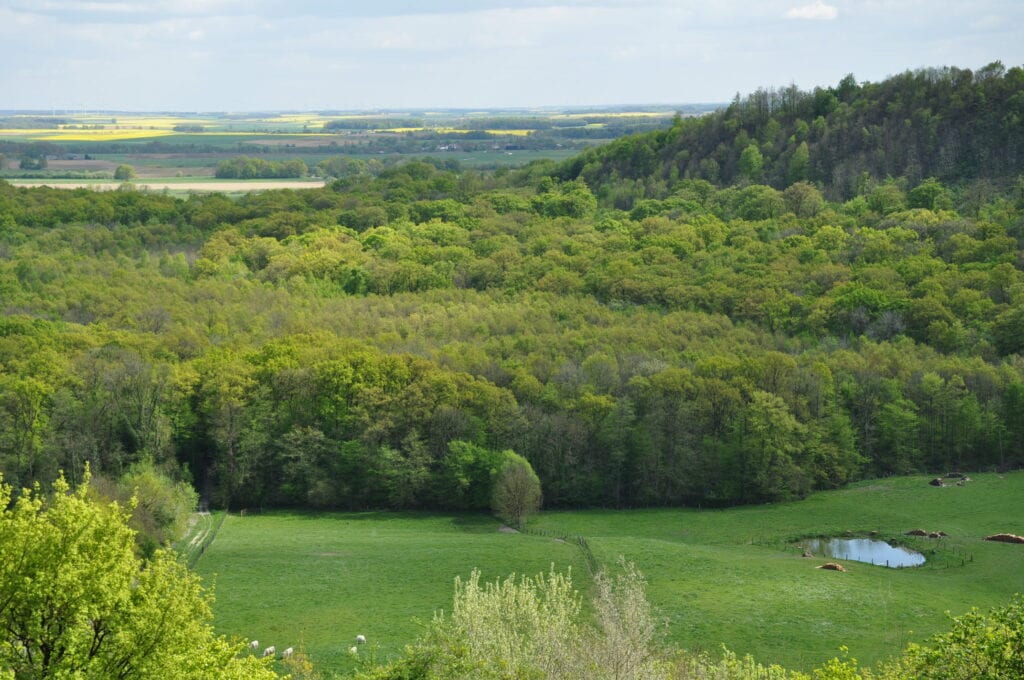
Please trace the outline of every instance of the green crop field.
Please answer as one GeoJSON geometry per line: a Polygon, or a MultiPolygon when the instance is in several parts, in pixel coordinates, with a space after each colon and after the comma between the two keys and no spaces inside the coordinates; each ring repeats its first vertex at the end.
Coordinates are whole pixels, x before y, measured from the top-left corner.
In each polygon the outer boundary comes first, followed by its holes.
{"type": "MultiPolygon", "coordinates": [[[[648,577],[650,599],[667,623],[667,641],[684,648],[715,650],[722,644],[764,660],[806,670],[835,655],[843,644],[862,662],[872,663],[947,626],[946,614],[1004,604],[1014,592],[1024,592],[1024,546],[982,541],[985,535],[1001,532],[1024,533],[1024,473],[978,475],[964,487],[931,488],[923,476],[863,482],[843,490],[816,494],[801,502],[720,510],[662,509],[625,511],[560,511],[544,513],[531,524],[536,530],[585,536],[599,562],[613,565],[619,554],[635,562],[648,577]],[[827,559],[801,557],[797,539],[813,535],[872,534],[922,550],[929,561],[922,567],[899,570],[846,561],[847,573],[815,569],[827,559]],[[948,533],[943,539],[909,538],[902,534],[915,528],[948,533]]],[[[418,634],[415,618],[425,621],[449,603],[453,577],[479,567],[487,578],[572,565],[577,587],[586,590],[588,578],[580,549],[542,536],[498,533],[498,524],[489,518],[373,513],[361,514],[230,516],[196,568],[209,579],[216,573],[216,616],[219,629],[283,647],[302,640],[313,658],[329,668],[347,668],[346,650],[358,632],[380,642],[382,655],[394,653],[418,634]]]]}

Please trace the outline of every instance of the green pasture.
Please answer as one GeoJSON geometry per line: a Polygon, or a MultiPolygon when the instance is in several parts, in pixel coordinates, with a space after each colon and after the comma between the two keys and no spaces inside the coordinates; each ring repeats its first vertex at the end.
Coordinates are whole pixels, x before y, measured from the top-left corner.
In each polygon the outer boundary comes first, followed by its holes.
{"type": "MultiPolygon", "coordinates": [[[[599,563],[612,566],[620,555],[636,563],[649,579],[648,596],[666,623],[666,640],[674,646],[715,651],[724,644],[736,651],[795,668],[812,669],[847,645],[852,655],[868,665],[947,627],[946,614],[1003,604],[1016,592],[1024,592],[1024,546],[985,542],[981,537],[997,532],[1024,533],[1024,472],[978,475],[964,487],[933,488],[923,476],[862,482],[843,490],[816,494],[800,502],[719,510],[678,509],[559,511],[545,512],[531,523],[535,531],[585,536],[599,563]],[[920,549],[929,560],[922,568],[894,569],[846,561],[847,573],[815,569],[827,559],[801,557],[798,539],[814,535],[872,534],[920,549]],[[947,532],[944,539],[909,538],[902,535],[913,528],[947,532]]],[[[216,622],[220,630],[284,647],[302,641],[315,660],[332,669],[348,668],[347,649],[357,633],[379,643],[384,656],[395,653],[421,630],[413,620],[428,621],[433,611],[449,606],[453,577],[479,567],[487,578],[572,565],[577,586],[586,591],[589,578],[579,548],[540,535],[499,533],[497,522],[486,517],[380,513],[308,515],[285,513],[246,517],[229,516],[196,568],[216,585],[216,622]]]]}
{"type": "Polygon", "coordinates": [[[837,654],[840,645],[848,646],[853,656],[869,664],[895,653],[909,642],[919,641],[948,627],[945,612],[961,614],[973,606],[985,608],[1006,603],[1012,594],[1024,591],[1024,546],[982,541],[983,536],[1001,532],[1024,534],[1024,472],[1006,475],[980,474],[964,487],[931,487],[926,477],[893,478],[860,483],[843,490],[816,494],[800,502],[719,510],[672,509],[543,513],[535,527],[585,535],[599,562],[610,563],[620,554],[637,563],[649,579],[649,598],[668,623],[668,640],[681,648],[713,650],[724,643],[735,651],[806,670],[837,654]],[[868,536],[872,534],[921,550],[929,561],[919,568],[897,569],[846,561],[847,573],[815,569],[830,558],[802,558],[797,539],[809,536],[868,536]],[[913,538],[902,535],[915,528],[949,533],[944,539],[913,538]]]}
{"type": "Polygon", "coordinates": [[[360,650],[364,655],[377,646],[381,658],[398,653],[404,645],[415,639],[436,610],[450,608],[454,578],[478,567],[487,578],[496,578],[514,572],[533,575],[549,569],[552,563],[561,571],[570,566],[585,586],[588,578],[579,548],[545,537],[501,533],[497,521],[485,516],[443,516],[427,514],[375,513],[318,514],[276,513],[264,515],[229,516],[195,568],[215,589],[217,630],[259,640],[262,646],[275,645],[278,651],[302,644],[319,667],[332,670],[349,670],[354,664],[348,652],[357,634],[365,635],[370,643],[360,650]]]}

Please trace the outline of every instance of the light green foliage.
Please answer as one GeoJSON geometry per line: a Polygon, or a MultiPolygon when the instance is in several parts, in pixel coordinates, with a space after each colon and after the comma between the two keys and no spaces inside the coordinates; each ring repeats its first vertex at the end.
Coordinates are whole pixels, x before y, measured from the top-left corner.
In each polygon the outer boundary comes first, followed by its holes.
{"type": "Polygon", "coordinates": [[[578,647],[581,633],[579,629],[580,599],[573,589],[570,576],[553,571],[533,577],[509,577],[503,581],[481,584],[479,571],[474,571],[466,582],[457,578],[451,614],[438,614],[432,627],[435,643],[442,647],[465,644],[468,658],[483,669],[493,672],[499,669],[507,669],[508,677],[515,677],[523,673],[538,673],[542,676],[565,675],[576,663],[573,653],[578,647]]]}
{"type": "Polygon", "coordinates": [[[299,646],[295,650],[291,656],[282,660],[282,664],[287,674],[289,680],[322,680],[323,676],[313,663],[303,647],[299,646]]]}
{"type": "Polygon", "coordinates": [[[793,152],[787,164],[787,182],[791,184],[798,182],[804,181],[810,176],[810,163],[808,142],[802,141],[793,152]]]}
{"type": "Polygon", "coordinates": [[[541,193],[533,200],[533,207],[538,212],[553,218],[562,216],[579,218],[591,215],[597,207],[597,200],[586,184],[581,181],[573,181],[556,187],[541,186],[541,193]]]}
{"type": "Polygon", "coordinates": [[[799,460],[805,453],[804,448],[805,430],[788,410],[784,401],[778,397],[764,391],[753,391],[749,414],[748,431],[742,450],[744,470],[742,480],[748,494],[768,500],[804,495],[809,488],[809,481],[804,479],[800,471],[799,460]]]}
{"type": "Polygon", "coordinates": [[[953,203],[948,190],[935,178],[928,178],[909,192],[908,199],[908,205],[912,208],[922,208],[935,211],[952,209],[953,203]]]}
{"type": "Polygon", "coordinates": [[[755,182],[761,179],[762,172],[764,161],[763,155],[756,144],[750,144],[741,152],[739,160],[739,168],[740,172],[748,181],[755,182]]]}
{"type": "Polygon", "coordinates": [[[295,178],[307,176],[309,170],[306,162],[299,158],[281,161],[269,161],[259,158],[241,156],[229,160],[221,161],[215,171],[215,176],[219,178],[251,179],[260,178],[295,178]]]}
{"type": "Polygon", "coordinates": [[[595,574],[592,606],[597,632],[585,646],[589,667],[594,669],[594,678],[606,678],[610,680],[651,680],[665,677],[666,666],[661,656],[662,651],[660,645],[664,629],[656,618],[646,595],[646,579],[634,564],[620,557],[614,576],[603,570],[595,574]]]}
{"type": "MultiPolygon", "coordinates": [[[[985,95],[982,117],[1000,109],[1023,71],[1010,69],[1000,78],[948,71],[901,75],[885,88],[761,91],[715,115],[677,121],[670,130],[620,140],[563,164],[545,163],[514,171],[479,173],[447,160],[345,161],[331,151],[330,170],[344,176],[323,189],[181,199],[141,192],[60,192],[0,186],[0,298],[9,312],[0,323],[0,468],[20,485],[52,480],[60,468],[75,480],[86,462],[113,480],[140,460],[187,465],[216,506],[427,509],[488,508],[500,453],[510,448],[527,459],[542,483],[547,505],[567,507],[745,503],[798,496],[866,475],[922,471],[952,463],[969,470],[1024,465],[1024,442],[1007,397],[1024,382],[1022,343],[1019,188],[1011,182],[972,183],[943,174],[971,167],[963,140],[954,148],[883,149],[883,139],[919,143],[902,125],[945,139],[943,105],[922,94],[985,95]],[[778,398],[793,421],[774,419],[798,446],[763,446],[764,399],[756,391],[778,398]],[[926,373],[963,381],[935,411],[920,380],[926,373]],[[773,352],[792,358],[784,381],[762,377],[758,369],[773,352]],[[763,160],[759,180],[744,177],[739,166],[743,152],[763,160]],[[740,364],[713,376],[697,370],[729,356],[740,364]],[[786,185],[806,145],[808,179],[786,185]],[[935,203],[944,191],[959,211],[903,207],[935,203]],[[693,179],[711,166],[734,187],[693,179]],[[884,167],[916,158],[914,173],[884,167]],[[763,459],[746,466],[749,443],[763,459]],[[843,208],[832,202],[862,193],[843,208]]],[[[987,147],[984,171],[1021,155],[987,147]]]]}
{"type": "Polygon", "coordinates": [[[825,209],[826,203],[821,191],[811,184],[804,181],[799,181],[792,184],[784,190],[783,195],[787,209],[793,212],[797,217],[804,218],[813,217],[825,209]]]}
{"type": "Polygon", "coordinates": [[[1024,597],[1017,594],[1009,604],[983,613],[975,609],[961,616],[953,618],[951,630],[933,637],[921,645],[911,644],[901,657],[883,669],[882,678],[897,680],[960,680],[975,679],[996,680],[1014,680],[1024,677],[1024,597]]]}
{"type": "Polygon", "coordinates": [[[136,177],[136,172],[133,166],[122,164],[115,169],[113,176],[115,180],[124,181],[130,181],[136,177]]]}
{"type": "Polygon", "coordinates": [[[680,652],[674,664],[671,676],[672,680],[807,680],[807,676],[801,673],[790,671],[776,664],[764,665],[758,662],[750,655],[741,656],[723,647],[720,657],[705,653],[694,653],[680,652]]]}
{"type": "Polygon", "coordinates": [[[203,592],[199,581],[172,553],[159,551],[145,563],[135,556],[133,532],[127,526],[128,512],[116,504],[104,506],[89,500],[87,483],[73,490],[60,478],[50,498],[26,490],[11,504],[11,487],[0,484],[0,596],[0,668],[12,669],[16,678],[148,679],[163,678],[273,678],[277,675],[253,658],[235,658],[242,646],[215,635],[209,623],[211,598],[203,592]]]}
{"type": "Polygon", "coordinates": [[[0,372],[0,467],[16,482],[23,480],[27,484],[34,480],[46,468],[45,461],[41,460],[42,446],[41,435],[45,430],[48,420],[45,406],[52,390],[50,384],[33,375],[21,376],[0,372]]]}
{"type": "Polygon", "coordinates": [[[479,571],[474,570],[467,582],[457,578],[451,613],[436,615],[427,633],[400,660],[359,676],[362,680],[377,679],[421,678],[425,680],[551,678],[566,680],[651,680],[667,677],[668,664],[663,661],[655,644],[657,626],[645,598],[643,577],[633,565],[622,563],[622,572],[614,577],[599,575],[593,604],[594,620],[591,624],[582,614],[581,597],[574,589],[570,575],[552,571],[533,577],[512,577],[481,585],[479,571]]]}
{"type": "Polygon", "coordinates": [[[199,496],[188,482],[175,480],[147,460],[132,466],[117,483],[118,491],[117,498],[124,506],[133,499],[130,525],[136,532],[145,554],[150,554],[158,547],[167,545],[181,538],[184,534],[191,514],[195,511],[199,496]]]}
{"type": "Polygon", "coordinates": [[[529,462],[511,451],[504,452],[506,459],[495,479],[492,494],[492,510],[504,521],[516,528],[522,528],[529,516],[537,512],[540,508],[542,500],[541,483],[529,462]]]}
{"type": "Polygon", "coordinates": [[[736,207],[736,213],[744,219],[749,221],[764,220],[779,216],[785,211],[785,204],[782,194],[778,191],[765,185],[755,184],[741,190],[737,198],[736,207]]]}
{"type": "Polygon", "coordinates": [[[900,187],[894,183],[888,182],[878,186],[867,196],[868,206],[878,214],[885,215],[902,210],[906,207],[906,196],[900,187]]]}

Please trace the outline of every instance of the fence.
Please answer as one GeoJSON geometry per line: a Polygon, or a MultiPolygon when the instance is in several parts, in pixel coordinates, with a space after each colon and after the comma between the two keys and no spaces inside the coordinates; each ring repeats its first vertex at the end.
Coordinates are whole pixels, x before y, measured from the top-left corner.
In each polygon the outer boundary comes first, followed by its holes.
{"type": "Polygon", "coordinates": [[[208,547],[214,540],[228,514],[227,512],[221,512],[212,518],[211,524],[205,531],[195,538],[187,545],[182,546],[179,551],[185,558],[188,566],[191,570],[208,547]]]}
{"type": "Polygon", "coordinates": [[[588,570],[591,576],[595,575],[599,570],[599,565],[585,538],[583,536],[572,534],[568,534],[541,529],[524,528],[521,532],[531,535],[547,537],[574,544],[579,548],[581,552],[588,570]]]}

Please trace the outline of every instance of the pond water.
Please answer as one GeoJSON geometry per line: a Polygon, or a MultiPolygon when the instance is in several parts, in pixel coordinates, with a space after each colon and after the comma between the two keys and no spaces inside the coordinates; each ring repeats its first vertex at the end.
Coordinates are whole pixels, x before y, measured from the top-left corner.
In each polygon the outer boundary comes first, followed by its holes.
{"type": "Polygon", "coordinates": [[[921,553],[897,546],[893,546],[883,541],[871,539],[853,539],[826,538],[822,539],[806,539],[801,542],[806,548],[815,555],[862,562],[894,568],[918,566],[925,562],[925,557],[921,553]]]}

